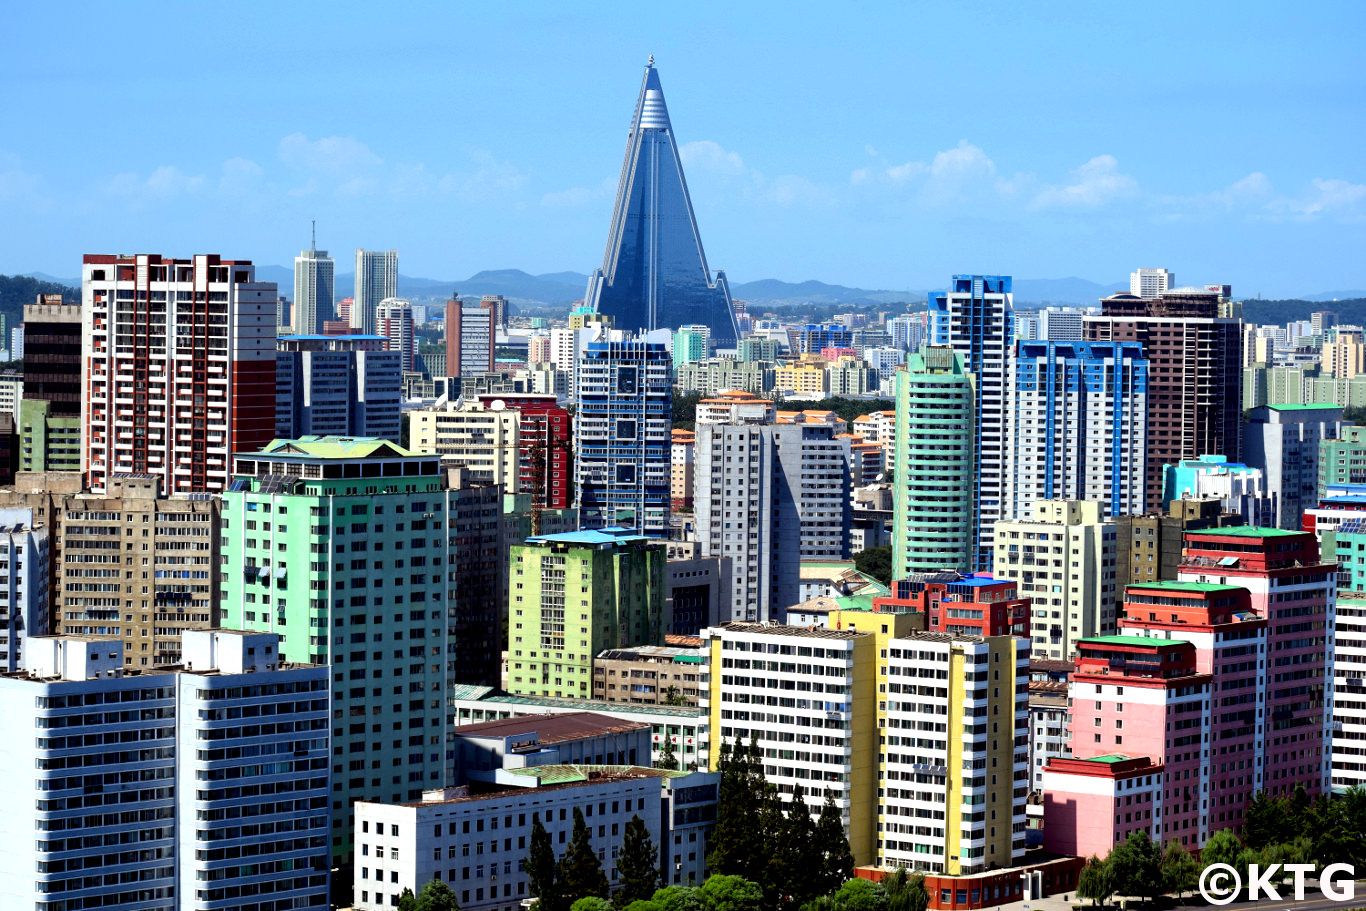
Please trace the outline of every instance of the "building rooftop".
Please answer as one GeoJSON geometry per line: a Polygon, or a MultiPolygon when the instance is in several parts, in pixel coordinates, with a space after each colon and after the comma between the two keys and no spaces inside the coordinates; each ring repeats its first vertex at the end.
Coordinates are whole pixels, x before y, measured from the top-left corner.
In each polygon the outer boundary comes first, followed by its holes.
{"type": "Polygon", "coordinates": [[[539,744],[544,745],[609,734],[649,729],[650,725],[643,722],[626,721],[591,712],[525,715],[458,726],[452,732],[461,737],[500,738],[535,733],[539,744]]]}
{"type": "MultiPolygon", "coordinates": [[[[260,454],[332,459],[391,458],[416,457],[422,455],[402,448],[385,439],[374,437],[354,437],[309,435],[294,439],[276,439],[262,449],[260,454]]],[[[238,455],[253,455],[256,453],[238,453],[238,455]]]]}
{"type": "Polygon", "coordinates": [[[637,766],[613,766],[562,764],[551,764],[506,770],[509,774],[521,777],[537,779],[541,786],[593,780],[650,777],[672,778],[683,777],[694,773],[690,771],[655,769],[637,766]]]}
{"type": "Polygon", "coordinates": [[[1149,637],[1123,634],[1083,638],[1078,644],[1091,645],[1124,645],[1144,647],[1159,647],[1164,645],[1181,644],[1186,644],[1186,640],[1149,637]]]}
{"type": "Polygon", "coordinates": [[[1111,764],[1128,761],[1131,757],[1120,754],[1108,754],[1105,755],[1087,758],[1083,761],[1111,764]]]}
{"type": "Polygon", "coordinates": [[[1012,585],[1017,584],[1014,580],[995,578],[988,573],[977,573],[948,583],[955,586],[984,587],[1003,584],[1012,585]]]}
{"type": "Polygon", "coordinates": [[[1295,411],[1318,410],[1334,409],[1339,410],[1343,407],[1332,403],[1306,403],[1304,404],[1270,404],[1263,406],[1275,411],[1295,411]]]}
{"type": "Polygon", "coordinates": [[[490,704],[520,705],[529,707],[570,708],[580,711],[600,711],[605,714],[627,713],[653,715],[666,715],[684,719],[698,719],[702,714],[702,710],[694,706],[675,706],[610,702],[605,700],[594,700],[515,695],[498,692],[486,687],[478,687],[492,694],[481,696],[477,695],[462,697],[490,704]]]}
{"type": "Polygon", "coordinates": [[[598,660],[636,660],[655,659],[687,663],[699,663],[702,659],[696,648],[669,646],[644,645],[614,649],[605,649],[596,656],[598,660]]]}
{"type": "Polygon", "coordinates": [[[774,622],[758,623],[732,621],[721,624],[719,628],[731,632],[812,638],[832,640],[852,640],[871,635],[871,633],[852,630],[834,630],[783,625],[774,622]]]}
{"type": "Polygon", "coordinates": [[[1246,526],[1230,526],[1230,527],[1190,530],[1185,533],[1189,536],[1203,536],[1265,538],[1301,535],[1305,532],[1273,528],[1246,526]]]}
{"type": "Polygon", "coordinates": [[[1145,589],[1168,590],[1195,592],[1213,592],[1242,590],[1240,586],[1210,583],[1178,581],[1161,581],[1148,583],[1131,583],[1126,585],[1126,589],[1145,589]]]}
{"type": "Polygon", "coordinates": [[[584,546],[598,546],[608,544],[618,544],[657,541],[639,533],[638,530],[618,527],[610,527],[602,529],[578,531],[536,536],[527,538],[526,544],[555,543],[584,546]]]}
{"type": "MultiPolygon", "coordinates": [[[[567,771],[559,774],[556,781],[541,781],[538,790],[550,790],[650,778],[661,779],[678,777],[679,773],[658,769],[635,766],[543,766],[524,771],[532,774],[525,776],[535,779],[538,772],[545,769],[579,769],[582,773],[581,777],[567,771]]],[[[409,801],[397,805],[407,807],[426,807],[482,801],[504,798],[513,795],[526,795],[528,787],[512,787],[493,791],[429,800],[409,801]]],[[[358,804],[383,804],[383,801],[357,801],[358,804]]]]}

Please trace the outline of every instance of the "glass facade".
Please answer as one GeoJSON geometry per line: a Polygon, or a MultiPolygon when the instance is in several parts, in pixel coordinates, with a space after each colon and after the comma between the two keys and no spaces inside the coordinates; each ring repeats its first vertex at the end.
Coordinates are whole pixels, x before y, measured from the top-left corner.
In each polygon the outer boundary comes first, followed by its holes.
{"type": "Polygon", "coordinates": [[[585,301],[598,312],[611,315],[617,328],[630,332],[695,324],[709,326],[713,346],[733,349],[738,337],[733,307],[723,271],[711,278],[691,204],[675,139],[669,121],[657,71],[650,64],[647,68],[629,136],[603,266],[590,277],[585,301]]]}

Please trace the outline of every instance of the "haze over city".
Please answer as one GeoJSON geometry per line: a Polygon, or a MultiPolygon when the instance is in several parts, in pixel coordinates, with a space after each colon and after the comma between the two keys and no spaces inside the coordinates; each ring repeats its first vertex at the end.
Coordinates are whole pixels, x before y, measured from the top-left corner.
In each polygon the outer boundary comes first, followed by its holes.
{"type": "Polygon", "coordinates": [[[0,40],[0,79],[9,128],[0,139],[0,271],[75,276],[82,252],[96,250],[218,251],[286,266],[317,218],[320,248],[398,248],[403,274],[454,280],[486,268],[588,272],[600,264],[628,120],[644,61],[653,53],[661,72],[710,263],[740,282],[770,277],[895,290],[937,288],[955,271],[1121,283],[1136,264],[1172,264],[1189,280],[1232,283],[1241,296],[1287,297],[1366,288],[1366,169],[1362,154],[1366,79],[1354,50],[1366,16],[1360,4],[1162,4],[1049,6],[1045,12],[1002,5],[864,5],[854,9],[696,4],[664,10],[644,3],[589,9],[556,6],[425,8],[399,16],[384,6],[252,5],[161,10],[149,4],[16,7],[0,40]]]}

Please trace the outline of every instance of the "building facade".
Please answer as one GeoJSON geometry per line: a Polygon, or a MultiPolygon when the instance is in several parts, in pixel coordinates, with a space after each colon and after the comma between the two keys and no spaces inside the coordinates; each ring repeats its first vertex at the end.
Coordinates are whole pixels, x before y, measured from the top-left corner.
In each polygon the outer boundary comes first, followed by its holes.
{"type": "Polygon", "coordinates": [[[231,453],[264,446],[272,438],[275,422],[275,284],[255,282],[251,261],[225,261],[214,255],[197,255],[188,260],[149,255],[88,255],[84,256],[82,322],[84,367],[81,404],[82,444],[81,469],[91,490],[102,493],[111,474],[139,473],[158,476],[169,493],[213,493],[228,486],[231,453]]]}
{"type": "Polygon", "coordinates": [[[4,598],[4,605],[0,609],[0,672],[15,672],[24,667],[25,652],[33,638],[48,635],[53,631],[53,619],[50,608],[48,568],[50,564],[49,543],[52,536],[49,528],[35,524],[31,510],[19,508],[0,509],[0,592],[4,598]]]}
{"type": "Polygon", "coordinates": [[[21,402],[17,414],[19,445],[18,470],[28,472],[79,471],[81,466],[82,338],[82,319],[80,306],[62,304],[60,295],[41,295],[36,304],[24,306],[25,367],[21,402]]]}
{"type": "Polygon", "coordinates": [[[398,250],[378,251],[365,251],[358,248],[355,252],[355,286],[349,316],[352,331],[368,335],[379,334],[376,321],[377,309],[382,300],[397,297],[397,262],[398,250]]]}
{"type": "Polygon", "coordinates": [[[375,310],[375,327],[374,334],[387,339],[387,350],[399,353],[402,369],[407,372],[417,370],[415,336],[412,306],[409,300],[390,296],[381,301],[375,310]]]}
{"type": "Polygon", "coordinates": [[[511,547],[509,586],[510,603],[508,689],[515,694],[588,699],[592,694],[593,658],[605,649],[663,644],[665,544],[627,529],[609,529],[538,536],[511,547]]]}
{"type": "MultiPolygon", "coordinates": [[[[1224,456],[1205,455],[1196,460],[1183,460],[1177,464],[1164,466],[1164,508],[1169,508],[1173,501],[1181,499],[1198,500],[1216,498],[1222,501],[1224,513],[1238,513],[1246,525],[1277,527],[1278,523],[1278,496],[1265,490],[1263,471],[1241,463],[1231,462],[1224,456]]],[[[1320,462],[1320,479],[1325,474],[1320,462]]],[[[1324,441],[1325,446],[1332,444],[1324,441]]]]}
{"type": "Polygon", "coordinates": [[[494,369],[497,326],[496,308],[490,300],[474,306],[465,306],[456,296],[446,302],[445,332],[447,375],[455,377],[476,376],[494,369]]]}
{"type": "Polygon", "coordinates": [[[946,346],[926,346],[908,358],[906,369],[897,372],[894,462],[893,578],[902,578],[910,574],[945,570],[970,571],[975,561],[976,498],[971,494],[977,477],[974,377],[966,370],[964,358],[946,346]]]}
{"type": "Polygon", "coordinates": [[[575,482],[581,529],[629,525],[648,535],[662,536],[668,524],[670,496],[670,431],[671,409],[670,361],[667,346],[642,339],[629,341],[593,342],[587,345],[578,367],[578,409],[574,422],[575,482]]]}
{"type": "Polygon", "coordinates": [[[329,257],[326,250],[317,250],[315,241],[310,249],[301,252],[294,260],[294,286],[293,313],[289,324],[296,335],[316,335],[321,331],[323,324],[334,312],[335,292],[335,261],[329,257]]]}
{"type": "Polygon", "coordinates": [[[1130,294],[1143,299],[1157,299],[1165,292],[1175,287],[1174,273],[1166,269],[1158,268],[1151,269],[1141,268],[1131,273],[1130,280],[1130,294]]]}
{"type": "Polygon", "coordinates": [[[387,340],[380,336],[307,336],[283,336],[277,340],[275,438],[290,439],[311,435],[378,437],[399,442],[403,370],[400,352],[386,350],[387,340]]]}
{"type": "Polygon", "coordinates": [[[1325,441],[1336,439],[1342,432],[1342,409],[1331,405],[1308,404],[1304,405],[1268,405],[1251,409],[1246,427],[1245,456],[1248,466],[1262,471],[1267,492],[1276,498],[1279,508],[1279,528],[1298,529],[1304,510],[1318,504],[1319,466],[1320,445],[1325,441]]]}
{"type": "Polygon", "coordinates": [[[468,482],[455,471],[443,471],[435,457],[417,456],[381,439],[315,438],[274,442],[263,452],[238,455],[233,485],[223,496],[221,625],[225,628],[276,632],[285,658],[328,666],[334,677],[332,696],[334,761],[332,853],[343,864],[350,857],[351,805],[355,799],[412,800],[429,788],[449,784],[453,764],[446,699],[459,684],[492,684],[499,674],[499,611],[503,580],[498,560],[501,490],[468,482]]]}
{"type": "Polygon", "coordinates": [[[1032,599],[1030,623],[1034,654],[1038,657],[1059,660],[1072,658],[1078,640],[1115,631],[1117,606],[1116,523],[1103,517],[1099,502],[1065,500],[1038,500],[1034,519],[998,522],[995,527],[996,575],[1018,582],[1020,596],[1032,599]]]}

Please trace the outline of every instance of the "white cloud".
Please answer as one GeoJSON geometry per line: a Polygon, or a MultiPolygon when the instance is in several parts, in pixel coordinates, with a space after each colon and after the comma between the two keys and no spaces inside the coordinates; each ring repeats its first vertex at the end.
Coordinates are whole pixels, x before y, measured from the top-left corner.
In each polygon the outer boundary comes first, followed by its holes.
{"type": "Polygon", "coordinates": [[[351,137],[332,136],[310,141],[301,131],[282,138],[278,148],[278,157],[288,166],[309,172],[350,179],[360,172],[368,171],[382,164],[382,159],[361,142],[351,137]]]}
{"type": "Polygon", "coordinates": [[[441,192],[455,195],[467,201],[477,201],[503,197],[520,191],[526,183],[526,177],[514,164],[497,159],[490,151],[477,149],[469,152],[472,167],[467,170],[445,174],[438,182],[437,187],[441,192]]]}
{"type": "Polygon", "coordinates": [[[1366,199],[1366,185],[1353,183],[1340,179],[1327,179],[1317,178],[1312,181],[1312,191],[1298,199],[1284,201],[1284,206],[1296,214],[1307,217],[1315,217],[1327,214],[1350,214],[1355,212],[1366,199]]]}
{"type": "Polygon", "coordinates": [[[174,166],[168,165],[155,169],[145,180],[136,174],[129,172],[117,174],[111,179],[106,188],[109,195],[137,197],[144,200],[151,198],[166,198],[194,193],[204,188],[207,181],[203,175],[187,175],[174,166]]]}
{"type": "Polygon", "coordinates": [[[741,156],[709,139],[684,144],[679,149],[679,155],[690,181],[694,178],[700,178],[697,183],[712,181],[730,193],[784,207],[802,206],[817,207],[829,205],[835,202],[835,194],[807,178],[793,174],[784,174],[770,178],[760,171],[745,164],[741,156]]]}
{"type": "Polygon", "coordinates": [[[687,171],[706,170],[721,174],[736,176],[743,175],[746,169],[741,156],[737,153],[728,151],[714,141],[704,140],[682,144],[679,149],[679,155],[687,171]]]}
{"type": "Polygon", "coordinates": [[[1035,195],[1031,203],[1031,208],[1096,208],[1114,201],[1138,196],[1138,183],[1134,178],[1119,171],[1117,161],[1112,155],[1105,154],[1094,157],[1071,173],[1069,182],[1065,184],[1046,186],[1035,195]]]}
{"type": "Polygon", "coordinates": [[[614,196],[618,180],[612,177],[602,179],[596,188],[582,187],[572,187],[565,190],[545,193],[541,199],[541,206],[556,208],[570,208],[583,206],[614,196]]]}
{"type": "Polygon", "coordinates": [[[264,169],[252,160],[235,157],[224,162],[223,171],[218,184],[219,191],[227,195],[241,195],[255,190],[264,174],[264,169]]]}

